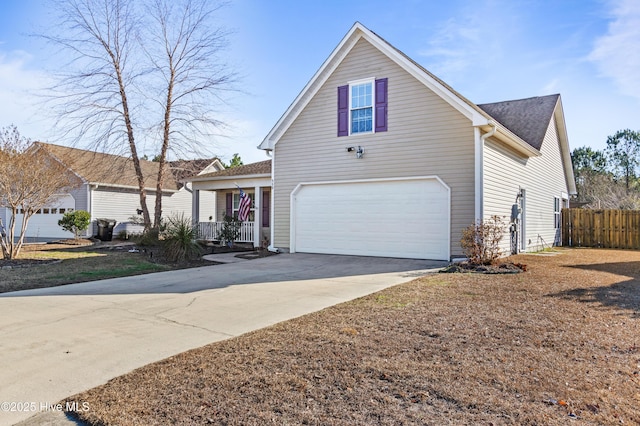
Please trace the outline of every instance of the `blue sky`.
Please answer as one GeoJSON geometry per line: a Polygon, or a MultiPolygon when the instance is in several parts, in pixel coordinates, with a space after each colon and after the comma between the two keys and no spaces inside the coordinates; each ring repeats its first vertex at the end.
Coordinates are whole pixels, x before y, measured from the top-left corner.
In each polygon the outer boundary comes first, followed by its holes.
{"type": "MultiPolygon", "coordinates": [[[[239,88],[221,108],[221,118],[230,125],[223,137],[210,141],[211,153],[228,160],[237,151],[246,163],[267,158],[256,147],[355,22],[359,21],[445,81],[461,94],[477,104],[557,93],[562,95],[571,148],[590,146],[596,149],[604,148],[607,136],[624,127],[640,131],[640,0],[590,1],[586,0],[526,1],[516,0],[436,1],[405,0],[356,2],[347,0],[299,1],[235,0],[222,10],[219,19],[231,33],[226,61],[240,75],[239,88]]],[[[38,87],[47,82],[47,53],[39,39],[27,36],[51,21],[46,0],[2,0],[0,4],[0,127],[15,123],[25,137],[59,143],[48,134],[48,124],[37,97],[38,87]]]]}

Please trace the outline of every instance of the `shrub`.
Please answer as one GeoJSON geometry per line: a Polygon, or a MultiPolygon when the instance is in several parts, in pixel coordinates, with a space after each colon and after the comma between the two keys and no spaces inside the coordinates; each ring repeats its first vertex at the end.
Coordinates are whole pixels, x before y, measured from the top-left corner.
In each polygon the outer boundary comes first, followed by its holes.
{"type": "Polygon", "coordinates": [[[223,224],[222,229],[220,233],[220,238],[225,244],[232,245],[235,240],[239,238],[240,232],[241,222],[231,216],[225,214],[223,220],[223,224]]]}
{"type": "Polygon", "coordinates": [[[499,216],[494,215],[486,221],[479,220],[463,230],[462,233],[461,245],[464,252],[470,263],[476,265],[488,265],[493,263],[500,257],[502,253],[499,245],[503,237],[505,228],[505,221],[499,216]]]}
{"type": "Polygon", "coordinates": [[[193,224],[191,218],[183,216],[184,214],[173,215],[168,218],[162,234],[163,239],[164,251],[165,256],[169,261],[178,262],[188,260],[198,257],[202,254],[202,249],[197,240],[197,228],[193,224]]]}
{"type": "Polygon", "coordinates": [[[74,232],[74,237],[77,241],[80,233],[87,230],[90,223],[91,217],[90,213],[86,211],[82,210],[74,210],[76,211],[68,212],[64,213],[63,218],[58,221],[58,225],[62,227],[65,231],[74,232]]]}

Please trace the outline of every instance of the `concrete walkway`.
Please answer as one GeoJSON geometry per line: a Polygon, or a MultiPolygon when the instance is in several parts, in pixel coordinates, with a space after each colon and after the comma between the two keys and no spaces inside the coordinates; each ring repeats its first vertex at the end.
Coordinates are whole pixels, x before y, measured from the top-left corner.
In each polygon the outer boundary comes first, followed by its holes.
{"type": "Polygon", "coordinates": [[[102,384],[110,379],[147,364],[187,350],[232,337],[352,299],[407,281],[443,266],[444,262],[328,255],[296,254],[282,254],[254,260],[42,289],[0,294],[0,367],[0,425],[10,425],[40,413],[23,424],[75,424],[51,406],[61,399],[102,384]]]}

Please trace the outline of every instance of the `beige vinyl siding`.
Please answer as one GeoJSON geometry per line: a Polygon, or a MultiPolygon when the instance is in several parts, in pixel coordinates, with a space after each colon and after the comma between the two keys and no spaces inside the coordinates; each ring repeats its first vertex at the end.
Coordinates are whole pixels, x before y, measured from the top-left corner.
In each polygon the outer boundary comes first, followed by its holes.
{"type": "Polygon", "coordinates": [[[226,194],[234,191],[230,189],[228,190],[222,190],[216,191],[217,195],[216,206],[217,204],[217,209],[215,219],[217,221],[223,221],[226,214],[226,194]]]}
{"type": "MultiPolygon", "coordinates": [[[[274,152],[275,180],[274,184],[275,228],[274,246],[281,248],[289,248],[290,194],[298,183],[307,182],[437,175],[451,188],[451,239],[452,255],[459,255],[460,230],[474,220],[474,134],[470,121],[366,41],[360,40],[276,144],[274,152]],[[388,132],[337,137],[337,87],[363,78],[388,78],[388,132]],[[360,145],[365,148],[364,159],[356,159],[354,152],[346,153],[346,147],[360,145]]],[[[402,220],[402,211],[397,211],[398,220],[402,220]]],[[[394,209],[393,205],[383,206],[382,209],[394,209]]]]}
{"type": "MultiPolygon", "coordinates": [[[[511,212],[511,207],[516,201],[516,196],[520,187],[526,190],[526,206],[525,210],[526,230],[526,251],[533,251],[553,244],[555,236],[554,221],[554,198],[568,192],[561,155],[557,129],[553,119],[547,130],[541,149],[541,156],[524,159],[513,154],[509,149],[493,140],[486,142],[484,150],[484,218],[494,215],[503,216],[508,223],[511,212]]],[[[506,253],[511,249],[507,232],[501,246],[506,253]]]]}

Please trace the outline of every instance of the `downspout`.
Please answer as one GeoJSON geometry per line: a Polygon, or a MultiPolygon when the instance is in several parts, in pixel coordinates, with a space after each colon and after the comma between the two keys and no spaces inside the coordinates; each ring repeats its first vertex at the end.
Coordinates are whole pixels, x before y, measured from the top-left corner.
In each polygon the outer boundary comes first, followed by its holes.
{"type": "MultiPolygon", "coordinates": [[[[477,141],[475,161],[476,162],[475,167],[476,174],[475,179],[476,202],[475,211],[476,220],[482,220],[484,215],[484,181],[483,174],[484,162],[484,147],[485,141],[496,133],[497,127],[493,120],[490,120],[486,123],[491,126],[491,130],[480,137],[477,141]]],[[[480,131],[479,127],[477,131],[480,131]]]]}
{"type": "Polygon", "coordinates": [[[94,184],[88,183],[87,186],[87,195],[88,199],[87,201],[88,207],[90,214],[90,220],[92,224],[91,229],[91,235],[87,235],[92,238],[94,229],[93,222],[95,220],[94,209],[94,196],[93,191],[97,189],[99,186],[98,184],[94,184]]]}

